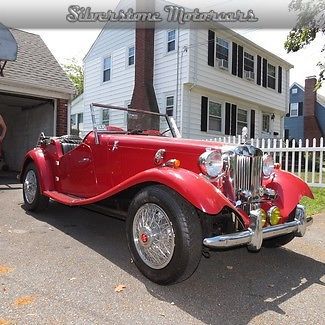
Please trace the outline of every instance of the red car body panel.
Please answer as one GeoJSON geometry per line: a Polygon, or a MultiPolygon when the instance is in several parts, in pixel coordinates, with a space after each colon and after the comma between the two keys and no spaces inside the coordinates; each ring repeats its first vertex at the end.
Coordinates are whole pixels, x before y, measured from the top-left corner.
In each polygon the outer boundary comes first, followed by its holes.
{"type": "Polygon", "coordinates": [[[44,192],[46,190],[53,191],[54,189],[54,183],[53,174],[51,166],[51,161],[47,159],[46,158],[44,153],[42,149],[40,148],[35,148],[31,150],[26,154],[22,170],[21,177],[23,176],[23,173],[25,169],[30,162],[33,162],[36,166],[38,174],[38,178],[40,183],[41,192],[44,192]]]}
{"type": "MultiPolygon", "coordinates": [[[[24,167],[31,160],[35,162],[39,175],[42,194],[67,205],[83,205],[95,203],[112,196],[139,184],[156,183],[162,184],[176,191],[199,210],[211,215],[216,215],[225,207],[229,207],[240,215],[247,227],[249,223],[249,217],[243,210],[235,208],[232,186],[226,182],[212,183],[202,174],[198,164],[198,158],[207,148],[224,149],[229,147],[223,143],[142,135],[110,134],[99,134],[99,144],[95,144],[94,132],[90,132],[79,146],[64,155],[59,139],[52,139],[49,144],[38,147],[27,153],[24,167]],[[156,166],[154,158],[158,149],[165,149],[164,161],[177,158],[182,163],[180,168],[156,166]]],[[[304,195],[313,197],[309,187],[301,180],[292,174],[279,170],[275,170],[275,176],[263,181],[263,185],[277,191],[278,196],[274,202],[278,205],[283,216],[287,217],[304,195]]]]}
{"type": "Polygon", "coordinates": [[[309,187],[305,182],[295,175],[285,171],[281,170],[275,170],[274,176],[264,181],[264,185],[269,188],[274,189],[277,193],[277,198],[273,201],[275,205],[279,207],[281,212],[281,215],[286,216],[294,209],[303,196],[306,196],[313,199],[313,195],[309,187]]]}

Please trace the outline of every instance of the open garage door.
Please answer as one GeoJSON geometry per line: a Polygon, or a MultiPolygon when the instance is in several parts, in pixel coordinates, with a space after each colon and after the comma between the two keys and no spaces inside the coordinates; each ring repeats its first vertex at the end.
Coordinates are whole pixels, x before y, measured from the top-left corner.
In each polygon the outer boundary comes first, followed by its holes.
{"type": "Polygon", "coordinates": [[[52,99],[33,97],[9,93],[4,93],[0,92],[0,113],[3,117],[7,126],[7,133],[2,146],[6,163],[11,171],[20,171],[25,153],[30,149],[35,147],[40,132],[43,132],[48,135],[54,135],[55,120],[54,117],[55,115],[54,100],[52,99]]]}

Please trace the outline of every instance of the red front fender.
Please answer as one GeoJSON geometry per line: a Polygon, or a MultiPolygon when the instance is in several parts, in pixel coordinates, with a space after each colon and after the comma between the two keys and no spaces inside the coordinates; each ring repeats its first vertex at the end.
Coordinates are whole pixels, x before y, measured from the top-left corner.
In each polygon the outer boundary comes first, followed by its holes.
{"type": "Polygon", "coordinates": [[[212,215],[217,214],[226,206],[236,209],[235,208],[232,203],[224,196],[222,192],[209,181],[202,176],[185,169],[180,168],[176,169],[172,168],[162,167],[147,170],[135,176],[134,180],[136,183],[155,182],[160,183],[175,190],[177,192],[198,209],[208,214],[212,215]]]}
{"type": "Polygon", "coordinates": [[[54,182],[52,170],[50,164],[50,163],[45,157],[43,152],[41,148],[35,148],[31,150],[26,154],[22,170],[20,176],[20,180],[22,183],[23,179],[22,179],[26,168],[29,163],[32,162],[35,164],[38,174],[38,180],[39,178],[41,192],[48,191],[50,191],[54,189],[54,182]]]}
{"type": "Polygon", "coordinates": [[[303,196],[309,197],[313,199],[313,195],[309,187],[305,182],[295,175],[285,171],[281,170],[276,170],[274,179],[272,177],[264,182],[264,185],[269,188],[274,189],[277,193],[277,197],[273,204],[279,207],[283,216],[288,216],[300,201],[303,196]]]}

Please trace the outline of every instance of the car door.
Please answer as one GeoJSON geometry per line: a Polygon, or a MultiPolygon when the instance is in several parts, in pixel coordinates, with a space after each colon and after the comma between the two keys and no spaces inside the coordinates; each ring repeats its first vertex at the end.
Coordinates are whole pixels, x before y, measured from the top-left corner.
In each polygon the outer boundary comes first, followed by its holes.
{"type": "Polygon", "coordinates": [[[62,193],[75,195],[81,197],[93,197],[96,193],[96,174],[95,174],[93,157],[91,148],[88,144],[82,143],[81,145],[70,151],[61,157],[59,164],[60,175],[59,178],[60,186],[60,190],[62,193]]]}

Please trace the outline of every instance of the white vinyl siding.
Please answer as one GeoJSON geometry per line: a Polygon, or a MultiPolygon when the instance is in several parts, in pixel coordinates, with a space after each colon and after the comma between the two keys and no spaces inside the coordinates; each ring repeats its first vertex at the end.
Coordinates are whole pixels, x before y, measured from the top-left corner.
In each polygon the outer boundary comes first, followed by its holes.
{"type": "MultiPolygon", "coordinates": [[[[126,99],[132,98],[134,83],[134,64],[126,69],[126,54],[129,46],[135,42],[135,31],[126,29],[114,29],[106,29],[101,33],[84,62],[84,73],[85,77],[84,81],[84,133],[92,129],[92,125],[89,107],[90,103],[97,102],[103,104],[109,104],[124,107],[126,99]],[[102,76],[103,72],[103,59],[109,55],[112,57],[113,76],[109,82],[103,82],[102,76]]],[[[111,111],[109,118],[110,125],[125,128],[125,119],[124,115],[116,111],[111,111]]],[[[95,107],[95,114],[97,123],[101,124],[102,114],[102,110],[95,107]]]]}
{"type": "MultiPolygon", "coordinates": [[[[161,113],[166,113],[166,96],[174,96],[174,104],[173,115],[179,128],[186,124],[181,122],[181,116],[183,117],[183,121],[188,118],[188,111],[185,107],[181,113],[183,94],[183,84],[188,82],[189,68],[189,51],[181,51],[179,54],[179,66],[177,70],[177,51],[166,53],[166,30],[162,29],[156,29],[155,32],[154,57],[154,78],[153,82],[159,109],[161,113]],[[178,70],[178,83],[177,82],[177,72],[178,70]]],[[[189,44],[189,30],[180,28],[178,38],[180,50],[189,44]]]]}
{"type": "MultiPolygon", "coordinates": [[[[284,114],[288,109],[288,79],[289,75],[288,70],[284,67],[282,62],[277,63],[284,68],[282,77],[283,91],[279,93],[271,89],[260,86],[253,82],[249,82],[244,78],[240,78],[229,73],[227,73],[223,70],[210,67],[207,63],[208,44],[207,39],[207,30],[196,29],[191,31],[190,40],[190,44],[200,44],[200,46],[195,46],[189,50],[190,60],[190,68],[189,83],[195,84],[195,87],[201,87],[217,94],[231,97],[233,101],[236,100],[243,100],[257,106],[266,107],[270,110],[276,110],[280,111],[284,114]]],[[[246,52],[255,56],[259,55],[263,58],[268,58],[266,54],[248,44],[243,44],[246,52]]],[[[218,32],[218,37],[228,41],[230,45],[231,40],[239,44],[238,39],[228,35],[227,30],[218,32]]],[[[231,67],[231,55],[229,55],[230,62],[228,67],[231,67]]],[[[272,57],[272,62],[276,63],[276,58],[272,57]]],[[[231,53],[231,45],[229,47],[229,54],[231,53]]],[[[261,130],[261,122],[258,123],[261,130]]]]}

